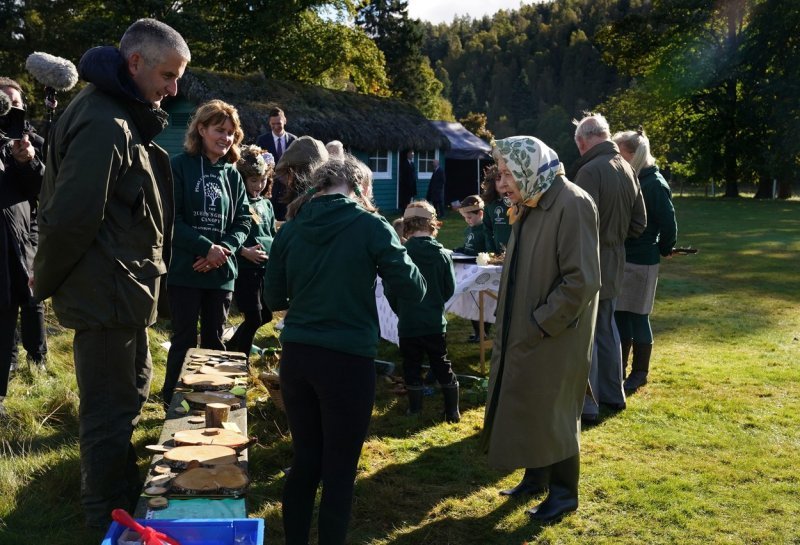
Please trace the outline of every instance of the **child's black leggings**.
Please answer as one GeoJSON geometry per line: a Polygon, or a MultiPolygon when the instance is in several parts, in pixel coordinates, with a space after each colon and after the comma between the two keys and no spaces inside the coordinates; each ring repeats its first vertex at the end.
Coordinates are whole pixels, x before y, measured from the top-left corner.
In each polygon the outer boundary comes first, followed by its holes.
{"type": "Polygon", "coordinates": [[[293,442],[294,458],[283,492],[283,520],[286,545],[307,544],[317,488],[322,480],[322,490],[318,524],[320,545],[344,545],[350,515],[357,465],[367,432],[375,397],[375,371],[373,359],[305,344],[287,342],[283,344],[280,368],[280,382],[293,442]]]}

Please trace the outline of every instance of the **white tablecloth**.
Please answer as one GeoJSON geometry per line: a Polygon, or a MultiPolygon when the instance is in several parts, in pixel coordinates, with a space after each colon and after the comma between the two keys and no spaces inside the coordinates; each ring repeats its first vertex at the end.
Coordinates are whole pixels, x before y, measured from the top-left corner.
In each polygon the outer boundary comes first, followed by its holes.
{"type": "MultiPolygon", "coordinates": [[[[496,294],[499,289],[502,267],[497,265],[483,266],[472,264],[455,263],[456,287],[453,297],[446,303],[445,310],[466,319],[479,320],[479,292],[486,290],[490,291],[496,294]]],[[[382,338],[395,344],[399,342],[397,327],[398,318],[391,309],[384,295],[380,277],[378,277],[376,287],[376,300],[382,338]]],[[[484,297],[484,321],[490,323],[495,323],[496,300],[491,297],[484,297]]]]}

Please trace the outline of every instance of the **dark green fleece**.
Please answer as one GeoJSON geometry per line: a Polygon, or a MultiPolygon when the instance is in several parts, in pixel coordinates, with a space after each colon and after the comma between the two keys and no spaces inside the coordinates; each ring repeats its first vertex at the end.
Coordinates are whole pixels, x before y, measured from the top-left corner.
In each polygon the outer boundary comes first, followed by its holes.
{"type": "Polygon", "coordinates": [[[474,226],[470,226],[466,228],[464,234],[465,238],[463,246],[455,249],[454,251],[466,255],[475,256],[479,253],[486,252],[495,252],[496,250],[493,238],[491,233],[482,222],[474,226]]]}
{"type": "MultiPolygon", "coordinates": [[[[250,216],[251,218],[251,227],[247,238],[242,246],[242,248],[249,247],[260,244],[264,252],[270,253],[273,240],[277,231],[276,226],[275,216],[272,203],[267,199],[260,196],[255,198],[248,196],[250,216]]],[[[237,253],[238,265],[240,269],[264,269],[266,266],[266,262],[257,264],[241,256],[241,248],[237,253]]]]}
{"type": "Polygon", "coordinates": [[[507,207],[502,199],[498,199],[486,204],[484,214],[484,218],[483,222],[490,231],[497,252],[503,252],[508,243],[512,232],[512,228],[507,215],[508,205],[507,207]]]}
{"type": "Polygon", "coordinates": [[[644,167],[639,174],[639,179],[647,213],[647,226],[641,235],[637,238],[629,238],[625,240],[626,262],[642,265],[654,265],[660,262],[660,257],[669,255],[677,240],[677,226],[674,207],[671,198],[671,191],[668,184],[659,171],[658,166],[644,167]]]}
{"type": "Polygon", "coordinates": [[[305,204],[295,218],[282,226],[274,239],[265,275],[264,302],[271,310],[288,309],[280,341],[306,344],[371,358],[376,357],[379,332],[375,295],[376,275],[380,275],[384,286],[388,286],[400,299],[419,301],[425,296],[425,281],[398,240],[393,228],[383,217],[366,211],[354,201],[340,194],[318,196],[305,204]]]}
{"type": "Polygon", "coordinates": [[[213,164],[204,156],[182,153],[172,159],[171,164],[174,178],[175,210],[175,220],[172,257],[169,268],[168,284],[193,288],[233,290],[237,272],[236,254],[249,233],[251,221],[244,184],[240,175],[233,164],[220,160],[213,164]],[[206,256],[213,243],[223,246],[232,252],[224,266],[205,273],[195,272],[192,267],[197,258],[206,256]]]}
{"type": "Polygon", "coordinates": [[[410,258],[419,269],[427,284],[427,293],[421,302],[416,302],[405,299],[397,299],[391,289],[383,289],[386,297],[399,318],[398,333],[400,338],[425,336],[443,333],[446,331],[446,320],[444,310],[445,303],[452,297],[455,287],[455,274],[451,257],[439,242],[430,236],[410,237],[405,245],[410,258]]]}

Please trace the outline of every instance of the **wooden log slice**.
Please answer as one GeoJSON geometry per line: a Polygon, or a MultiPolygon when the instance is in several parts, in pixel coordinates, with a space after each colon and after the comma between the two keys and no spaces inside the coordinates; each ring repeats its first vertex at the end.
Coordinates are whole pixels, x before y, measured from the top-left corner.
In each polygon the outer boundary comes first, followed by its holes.
{"type": "Polygon", "coordinates": [[[245,354],[237,352],[233,353],[228,352],[224,355],[226,360],[233,362],[246,362],[249,358],[245,354]]]}
{"type": "Polygon", "coordinates": [[[196,461],[202,466],[207,467],[213,467],[221,465],[234,464],[239,460],[235,450],[229,447],[218,445],[191,445],[189,446],[179,446],[166,453],[163,458],[164,462],[173,467],[179,469],[185,469],[191,462],[196,461]]]}
{"type": "Polygon", "coordinates": [[[176,445],[219,445],[229,447],[233,449],[242,448],[247,444],[249,440],[245,435],[229,430],[218,428],[203,428],[197,429],[179,431],[174,434],[174,440],[176,445]]]}
{"type": "Polygon", "coordinates": [[[199,369],[198,373],[214,375],[220,375],[232,377],[243,376],[247,376],[248,374],[246,366],[242,365],[226,363],[222,363],[213,366],[209,365],[205,365],[199,369]]]}
{"type": "Polygon", "coordinates": [[[181,380],[185,386],[189,387],[196,390],[225,390],[233,387],[235,382],[233,378],[217,374],[211,375],[196,373],[181,376],[181,380]]]}
{"type": "Polygon", "coordinates": [[[188,393],[183,397],[193,409],[199,409],[204,410],[207,403],[225,403],[231,406],[231,410],[240,408],[242,404],[242,400],[233,394],[226,392],[215,392],[196,392],[188,393]]]}
{"type": "Polygon", "coordinates": [[[238,465],[224,465],[211,468],[200,467],[187,470],[172,481],[172,491],[176,493],[191,495],[241,495],[246,489],[249,483],[249,479],[244,471],[238,465]]]}

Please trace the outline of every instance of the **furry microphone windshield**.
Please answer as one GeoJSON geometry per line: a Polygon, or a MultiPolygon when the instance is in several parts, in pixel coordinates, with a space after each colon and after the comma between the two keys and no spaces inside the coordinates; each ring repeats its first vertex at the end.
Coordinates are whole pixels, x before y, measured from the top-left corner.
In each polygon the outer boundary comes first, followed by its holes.
{"type": "Polygon", "coordinates": [[[66,91],[74,87],[78,80],[78,74],[75,65],[66,59],[41,52],[35,52],[28,56],[25,66],[28,72],[38,81],[47,87],[62,91],[66,91]]]}

